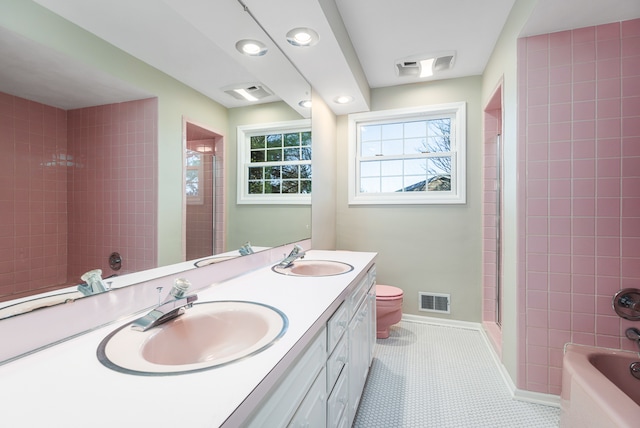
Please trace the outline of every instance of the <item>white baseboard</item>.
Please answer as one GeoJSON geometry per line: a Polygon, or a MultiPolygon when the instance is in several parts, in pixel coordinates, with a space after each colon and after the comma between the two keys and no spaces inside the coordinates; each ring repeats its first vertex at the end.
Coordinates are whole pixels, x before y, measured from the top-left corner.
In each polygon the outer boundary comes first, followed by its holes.
{"type": "Polygon", "coordinates": [[[560,408],[560,398],[558,395],[541,393],[524,390],[521,390],[516,388],[513,392],[513,397],[515,400],[549,406],[552,407],[560,408]]]}
{"type": "Polygon", "coordinates": [[[541,393],[518,389],[515,385],[509,374],[496,353],[481,323],[447,319],[432,317],[407,314],[403,314],[402,319],[403,321],[462,328],[479,331],[491,353],[494,361],[499,370],[505,385],[515,400],[556,407],[560,407],[560,397],[556,395],[541,393]]]}
{"type": "Polygon", "coordinates": [[[435,317],[424,316],[407,314],[402,314],[402,320],[404,321],[446,326],[462,328],[474,330],[481,330],[481,324],[473,322],[439,318],[435,317]]]}

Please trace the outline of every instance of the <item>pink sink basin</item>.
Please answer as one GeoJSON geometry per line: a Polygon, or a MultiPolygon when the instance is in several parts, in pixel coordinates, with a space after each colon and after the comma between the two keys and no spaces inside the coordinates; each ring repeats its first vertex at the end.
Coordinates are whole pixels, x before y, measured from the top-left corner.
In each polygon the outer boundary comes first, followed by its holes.
{"type": "Polygon", "coordinates": [[[342,262],[322,260],[295,260],[289,267],[283,268],[277,265],[272,268],[273,271],[284,275],[301,276],[311,276],[315,277],[322,276],[330,276],[343,274],[353,270],[353,266],[342,262]]]}
{"type": "Polygon", "coordinates": [[[105,366],[121,372],[143,375],[171,375],[204,370],[233,362],[256,354],[265,349],[284,334],[288,325],[287,317],[278,310],[269,306],[251,302],[235,301],[221,301],[197,304],[175,319],[143,332],[131,329],[129,324],[115,331],[104,339],[98,350],[98,358],[105,366]]]}

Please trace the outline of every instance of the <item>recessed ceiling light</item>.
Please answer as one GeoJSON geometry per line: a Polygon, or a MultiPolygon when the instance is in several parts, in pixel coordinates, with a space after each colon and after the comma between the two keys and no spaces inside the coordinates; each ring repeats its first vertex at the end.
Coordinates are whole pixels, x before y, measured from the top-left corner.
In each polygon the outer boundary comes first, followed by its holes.
{"type": "Polygon", "coordinates": [[[213,152],[213,148],[210,146],[202,145],[200,145],[195,148],[195,151],[202,153],[209,153],[213,152]]]}
{"type": "Polygon", "coordinates": [[[311,108],[312,104],[311,100],[303,100],[298,103],[301,107],[306,108],[311,108]]]}
{"type": "Polygon", "coordinates": [[[319,37],[316,31],[309,28],[303,27],[291,29],[286,35],[287,41],[292,45],[298,47],[313,46],[319,41],[319,37]]]}
{"type": "Polygon", "coordinates": [[[353,97],[344,95],[343,96],[339,96],[334,99],[334,102],[340,104],[345,104],[353,101],[353,97]]]}
{"type": "Polygon", "coordinates": [[[256,40],[247,39],[243,39],[236,43],[236,49],[240,52],[246,55],[253,56],[261,56],[267,53],[267,47],[262,43],[256,40]]]}

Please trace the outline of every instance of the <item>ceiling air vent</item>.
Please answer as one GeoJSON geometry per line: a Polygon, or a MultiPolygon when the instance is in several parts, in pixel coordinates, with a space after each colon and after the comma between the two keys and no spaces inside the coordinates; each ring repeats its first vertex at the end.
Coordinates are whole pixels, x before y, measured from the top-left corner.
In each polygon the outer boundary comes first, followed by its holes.
{"type": "Polygon", "coordinates": [[[418,76],[420,72],[420,64],[416,61],[403,61],[396,63],[397,71],[398,75],[402,77],[407,76],[418,76]]]}
{"type": "Polygon", "coordinates": [[[442,72],[452,68],[455,56],[454,52],[442,53],[436,54],[428,54],[412,56],[395,62],[398,77],[417,77],[422,78],[431,76],[436,73],[442,72]]]}
{"type": "Polygon", "coordinates": [[[433,71],[436,72],[447,70],[452,67],[454,55],[449,55],[445,56],[437,57],[433,64],[433,71]]]}
{"type": "Polygon", "coordinates": [[[239,100],[243,100],[256,101],[269,96],[273,93],[263,85],[254,83],[237,85],[229,87],[223,88],[224,92],[230,95],[239,100]]]}

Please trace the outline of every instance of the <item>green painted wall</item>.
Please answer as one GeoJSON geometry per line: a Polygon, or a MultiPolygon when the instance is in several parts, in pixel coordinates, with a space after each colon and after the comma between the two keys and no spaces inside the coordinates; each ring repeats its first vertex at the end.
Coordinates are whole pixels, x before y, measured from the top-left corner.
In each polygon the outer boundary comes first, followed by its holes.
{"type": "Polygon", "coordinates": [[[372,111],[466,101],[467,117],[467,203],[459,205],[415,205],[349,206],[347,191],[347,116],[338,117],[337,249],[378,252],[378,283],[396,286],[404,290],[403,312],[407,314],[439,316],[435,314],[418,310],[418,291],[451,294],[451,314],[445,316],[452,319],[479,322],[481,318],[481,173],[482,151],[480,102],[481,96],[481,77],[472,77],[398,86],[371,90],[372,111]]]}
{"type": "MultiPolygon", "coordinates": [[[[226,206],[227,238],[226,245],[228,250],[236,249],[249,240],[253,246],[275,246],[300,240],[310,238],[311,234],[311,205],[237,205],[237,127],[243,125],[300,120],[301,116],[284,102],[276,102],[246,107],[229,109],[229,136],[225,144],[225,177],[227,177],[226,190],[226,206]]],[[[314,179],[314,185],[318,184],[314,179]]]]}

